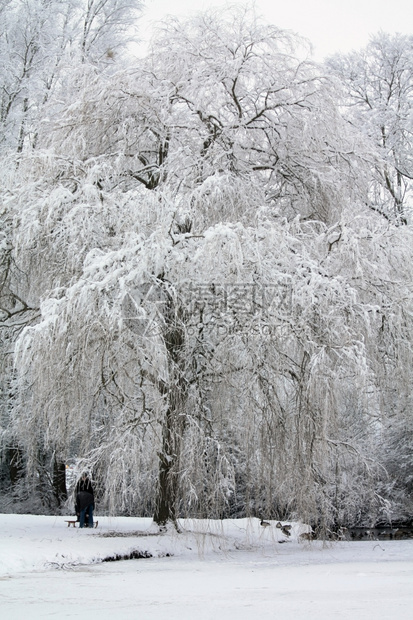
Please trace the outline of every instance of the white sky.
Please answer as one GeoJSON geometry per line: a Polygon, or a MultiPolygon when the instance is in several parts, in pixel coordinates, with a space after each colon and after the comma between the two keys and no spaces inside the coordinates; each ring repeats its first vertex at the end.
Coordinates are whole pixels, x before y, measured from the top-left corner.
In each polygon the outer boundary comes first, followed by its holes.
{"type": "MultiPolygon", "coordinates": [[[[255,0],[257,13],[262,15],[268,22],[285,29],[292,30],[309,39],[313,45],[315,58],[320,61],[324,56],[337,52],[346,52],[364,47],[368,42],[370,36],[381,30],[391,33],[413,34],[413,0],[255,0]]],[[[208,8],[238,3],[225,0],[144,0],[145,5],[143,17],[140,23],[140,34],[144,39],[149,31],[150,23],[161,19],[169,14],[188,17],[193,13],[208,8]]]]}

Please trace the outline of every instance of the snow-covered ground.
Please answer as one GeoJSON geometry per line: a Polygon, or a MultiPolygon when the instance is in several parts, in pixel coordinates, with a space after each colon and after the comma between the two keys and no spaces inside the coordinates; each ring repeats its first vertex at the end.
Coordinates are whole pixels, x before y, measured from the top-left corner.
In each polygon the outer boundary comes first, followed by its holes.
{"type": "Polygon", "coordinates": [[[218,522],[181,521],[182,533],[171,531],[160,535],[155,532],[150,519],[97,517],[100,525],[94,530],[67,527],[63,517],[0,515],[0,616],[2,620],[41,619],[48,618],[170,620],[243,620],[295,619],[411,620],[413,616],[413,540],[346,542],[324,545],[319,542],[303,542],[297,537],[304,528],[294,523],[289,539],[273,523],[264,529],[257,519],[218,522]],[[128,555],[134,552],[148,552],[152,558],[111,562],[102,561],[114,555],[128,555]]]}

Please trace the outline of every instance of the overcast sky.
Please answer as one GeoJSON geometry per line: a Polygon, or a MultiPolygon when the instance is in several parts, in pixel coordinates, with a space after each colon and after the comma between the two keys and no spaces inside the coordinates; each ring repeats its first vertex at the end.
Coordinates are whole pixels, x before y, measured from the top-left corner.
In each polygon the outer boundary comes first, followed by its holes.
{"type": "MultiPolygon", "coordinates": [[[[308,38],[313,43],[316,60],[321,60],[324,56],[337,52],[345,52],[364,47],[368,42],[370,36],[381,30],[391,33],[399,32],[413,35],[413,0],[256,0],[257,13],[261,14],[267,21],[280,27],[294,31],[308,38]]],[[[188,16],[206,8],[238,3],[225,0],[145,0],[144,17],[141,22],[141,36],[149,32],[149,24],[169,14],[188,16]]]]}

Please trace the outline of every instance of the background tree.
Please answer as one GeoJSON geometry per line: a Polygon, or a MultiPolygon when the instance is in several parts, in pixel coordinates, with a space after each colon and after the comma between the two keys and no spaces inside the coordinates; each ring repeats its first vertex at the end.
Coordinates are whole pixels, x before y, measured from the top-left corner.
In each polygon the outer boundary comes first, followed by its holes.
{"type": "Polygon", "coordinates": [[[65,87],[64,81],[68,73],[77,69],[78,63],[91,63],[101,71],[114,63],[115,56],[124,51],[131,37],[136,36],[133,27],[142,4],[137,0],[11,0],[2,6],[0,14],[0,51],[2,62],[0,73],[0,117],[1,145],[21,152],[26,144],[31,147],[35,146],[38,127],[45,114],[43,107],[50,99],[54,91],[65,87]]]}
{"type": "MultiPolygon", "coordinates": [[[[33,245],[32,250],[26,252],[28,237],[23,241],[13,220],[22,216],[28,224],[31,215],[13,199],[18,193],[22,201],[24,195],[35,211],[39,194],[36,189],[36,177],[47,163],[48,154],[37,145],[40,128],[45,119],[59,116],[67,88],[85,80],[87,75],[100,74],[110,71],[121,51],[125,50],[140,3],[135,1],[115,0],[94,1],[28,0],[12,1],[1,4],[0,13],[0,54],[2,59],[0,73],[0,149],[2,156],[2,178],[3,202],[0,215],[1,219],[0,261],[1,267],[0,292],[1,322],[0,366],[2,370],[2,385],[1,390],[2,410],[4,481],[15,482],[24,453],[12,433],[10,425],[10,412],[13,408],[14,396],[12,359],[15,339],[25,325],[35,323],[39,316],[39,300],[49,288],[65,282],[73,275],[62,263],[62,254],[49,269],[46,262],[39,261],[45,241],[41,232],[43,220],[40,214],[39,227],[30,219],[30,235],[33,245]],[[73,79],[68,81],[69,73],[73,79]]],[[[38,451],[38,480],[45,478],[44,488],[48,488],[51,479],[58,504],[65,495],[63,470],[64,466],[59,455],[49,451],[38,451]]],[[[51,167],[49,180],[53,185],[53,174],[59,174],[57,165],[51,167]]]]}
{"type": "Polygon", "coordinates": [[[413,161],[412,157],[413,147],[412,139],[413,133],[412,97],[413,89],[413,37],[408,35],[380,33],[373,37],[365,49],[345,55],[337,55],[328,60],[327,66],[344,84],[344,102],[348,107],[347,115],[351,122],[368,135],[379,148],[381,156],[370,195],[370,206],[386,216],[404,224],[411,219],[412,197],[413,161]]]}

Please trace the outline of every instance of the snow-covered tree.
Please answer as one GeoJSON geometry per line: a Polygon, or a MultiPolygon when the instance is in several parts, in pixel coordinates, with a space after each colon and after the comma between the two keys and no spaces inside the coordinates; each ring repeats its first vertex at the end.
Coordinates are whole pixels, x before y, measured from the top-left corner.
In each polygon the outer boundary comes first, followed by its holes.
{"type": "Polygon", "coordinates": [[[335,219],[335,205],[355,193],[354,178],[361,177],[352,173],[354,151],[361,150],[356,133],[352,134],[337,112],[331,84],[309,60],[298,60],[296,52],[303,42],[276,27],[263,25],[247,10],[240,8],[224,20],[221,14],[207,13],[185,23],[170,20],[160,31],[145,67],[153,88],[167,87],[175,122],[168,136],[168,143],[174,139],[174,127],[182,128],[183,114],[191,120],[185,124],[186,133],[179,131],[180,138],[185,137],[185,147],[180,150],[179,170],[186,170],[185,179],[178,175],[179,187],[197,185],[214,174],[224,172],[244,179],[249,176],[259,179],[266,191],[266,202],[275,204],[282,215],[329,221],[335,219]]]}
{"type": "Polygon", "coordinates": [[[396,226],[366,206],[374,151],[339,114],[332,85],[312,63],[294,57],[294,39],[277,29],[263,26],[251,14],[232,10],[222,15],[207,14],[186,23],[168,22],[149,55],[130,70],[101,74],[87,69],[66,78],[72,83],[58,117],[46,116],[38,132],[36,153],[23,153],[17,176],[3,174],[11,219],[12,259],[29,276],[29,291],[40,306],[41,320],[22,331],[15,355],[16,380],[15,431],[33,463],[40,447],[51,449],[63,460],[76,455],[92,468],[110,511],[152,513],[160,525],[184,514],[211,516],[238,514],[303,518],[324,529],[378,515],[384,502],[377,493],[383,478],[381,442],[390,414],[399,415],[408,399],[405,377],[411,370],[411,228],[396,226]]]}
{"type": "Polygon", "coordinates": [[[381,161],[377,168],[377,173],[370,197],[370,206],[387,216],[403,223],[411,219],[413,166],[413,108],[412,104],[413,84],[413,37],[408,35],[380,33],[373,37],[365,49],[345,55],[336,55],[329,60],[327,65],[343,82],[345,93],[345,102],[348,107],[348,116],[355,125],[367,134],[379,148],[381,155],[381,161]]]}
{"type": "Polygon", "coordinates": [[[0,56],[2,61],[0,71],[0,146],[22,151],[25,145],[33,147],[36,142],[38,126],[44,119],[45,113],[43,107],[49,100],[54,89],[65,89],[63,78],[77,67],[78,62],[91,62],[99,66],[112,65],[119,51],[126,46],[132,34],[132,28],[141,5],[140,0],[10,0],[0,9],[0,56]]]}
{"type": "MultiPolygon", "coordinates": [[[[2,195],[0,245],[0,294],[1,322],[0,365],[2,372],[1,398],[2,406],[1,426],[6,429],[2,437],[7,452],[21,454],[10,431],[8,422],[14,392],[13,384],[12,358],[15,338],[24,326],[37,320],[39,313],[39,299],[50,286],[56,286],[56,279],[51,283],[50,269],[43,269],[38,260],[42,252],[38,251],[45,240],[41,233],[32,249],[26,252],[25,242],[17,232],[16,220],[22,216],[27,223],[30,216],[20,205],[36,203],[37,189],[36,174],[47,167],[50,154],[36,147],[42,124],[50,118],[59,117],[68,97],[67,87],[74,88],[70,96],[77,97],[76,80],[85,82],[86,76],[111,72],[128,41],[140,4],[135,0],[46,0],[11,0],[0,5],[0,151],[2,155],[2,195]],[[20,194],[21,203],[13,203],[13,196],[20,194]],[[28,165],[32,174],[26,175],[28,165]],[[16,173],[22,163],[21,173],[16,173]],[[22,159],[22,152],[28,157],[22,159]]],[[[62,266],[62,256],[56,270],[60,282],[67,282],[73,274],[62,266]]],[[[37,224],[33,219],[29,225],[32,242],[44,224],[41,215],[37,224]]],[[[49,181],[53,185],[53,174],[60,174],[57,164],[51,167],[49,181]]],[[[6,457],[5,461],[17,469],[17,457],[6,457]]],[[[63,463],[57,463],[58,479],[62,479],[63,463]]]]}

